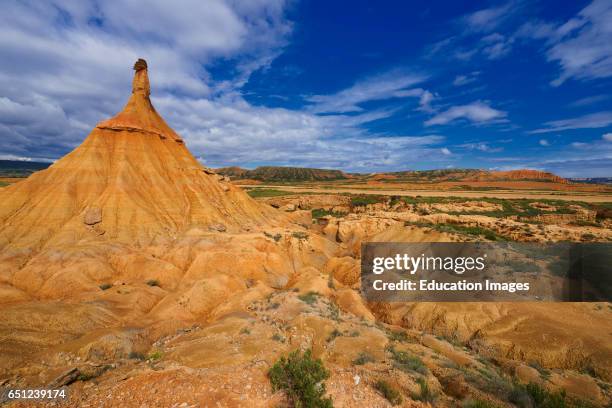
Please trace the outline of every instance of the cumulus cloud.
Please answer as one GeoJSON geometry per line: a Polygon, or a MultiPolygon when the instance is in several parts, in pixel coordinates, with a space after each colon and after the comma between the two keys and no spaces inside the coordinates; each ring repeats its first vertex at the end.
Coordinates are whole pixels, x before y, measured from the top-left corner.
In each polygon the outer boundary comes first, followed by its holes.
{"type": "Polygon", "coordinates": [[[607,133],[602,135],[602,139],[608,142],[612,142],[612,133],[607,133]]]}
{"type": "Polygon", "coordinates": [[[576,129],[597,128],[602,128],[612,124],[612,111],[605,111],[603,112],[597,112],[573,118],[551,121],[544,123],[545,127],[530,131],[530,133],[535,134],[554,132],[576,129]]]}
{"type": "Polygon", "coordinates": [[[506,117],[506,113],[502,111],[492,108],[485,102],[479,101],[464,105],[454,106],[445,111],[439,113],[425,122],[425,126],[440,125],[444,125],[460,119],[464,119],[473,123],[485,123],[498,122],[502,120],[506,117]]]}

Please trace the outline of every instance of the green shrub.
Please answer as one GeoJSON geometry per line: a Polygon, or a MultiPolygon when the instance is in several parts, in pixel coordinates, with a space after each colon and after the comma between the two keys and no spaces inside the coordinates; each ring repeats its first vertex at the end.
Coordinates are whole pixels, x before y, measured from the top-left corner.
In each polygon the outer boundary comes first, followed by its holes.
{"type": "Polygon", "coordinates": [[[302,295],[299,295],[298,298],[302,301],[310,305],[314,304],[317,300],[319,293],[317,292],[311,291],[307,293],[302,295]]]}
{"type": "Polygon", "coordinates": [[[497,408],[498,406],[494,404],[487,401],[479,400],[467,400],[469,401],[465,401],[462,405],[462,408],[497,408]]]}
{"type": "Polygon", "coordinates": [[[151,280],[147,280],[146,283],[149,286],[154,287],[159,287],[160,285],[159,281],[155,279],[149,279],[151,280]]]}
{"type": "Polygon", "coordinates": [[[293,192],[284,191],[275,189],[257,188],[247,190],[247,194],[254,198],[273,197],[289,195],[294,194],[293,192]]]}
{"type": "Polygon", "coordinates": [[[407,333],[404,331],[387,331],[387,336],[390,341],[407,342],[409,339],[407,333]]]}
{"type": "Polygon", "coordinates": [[[161,359],[163,355],[162,354],[160,351],[155,351],[149,355],[148,358],[153,361],[161,359]]]}
{"type": "Polygon", "coordinates": [[[285,340],[280,334],[276,333],[270,338],[273,340],[284,343],[285,341],[285,340]]]}
{"type": "Polygon", "coordinates": [[[100,285],[99,284],[99,288],[102,290],[105,290],[110,289],[113,285],[109,283],[104,283],[100,285]]]}
{"type": "Polygon", "coordinates": [[[128,358],[133,359],[141,360],[145,360],[146,358],[146,356],[142,353],[134,351],[131,351],[128,356],[128,358]]]}
{"type": "Polygon", "coordinates": [[[419,401],[432,403],[435,401],[436,397],[435,393],[430,389],[427,383],[423,378],[420,378],[416,380],[419,385],[419,394],[413,394],[412,396],[414,400],[419,400],[419,401]]]}
{"type": "Polygon", "coordinates": [[[427,368],[422,361],[418,356],[412,355],[404,351],[397,351],[392,346],[389,350],[395,363],[395,367],[405,372],[412,371],[425,375],[429,372],[427,368]]]}
{"type": "Polygon", "coordinates": [[[375,383],[374,388],[378,391],[393,405],[398,405],[402,403],[402,397],[399,391],[394,387],[385,381],[384,380],[380,380],[375,383]]]}
{"type": "Polygon", "coordinates": [[[334,340],[334,339],[343,335],[339,330],[335,328],[330,334],[327,338],[327,342],[330,342],[334,340]]]}
{"type": "Polygon", "coordinates": [[[362,196],[355,196],[351,197],[351,201],[350,203],[352,207],[366,206],[371,204],[375,204],[383,201],[386,199],[384,196],[372,195],[364,195],[362,196]]]}
{"type": "Polygon", "coordinates": [[[353,365],[363,365],[370,362],[374,362],[375,361],[374,357],[370,354],[366,352],[361,352],[352,362],[353,365]]]}
{"type": "Polygon", "coordinates": [[[292,233],[292,236],[300,240],[306,240],[310,237],[309,236],[306,232],[296,231],[292,233]]]}
{"type": "Polygon", "coordinates": [[[312,218],[317,219],[317,218],[321,218],[327,216],[331,216],[336,218],[340,218],[345,216],[347,214],[343,212],[335,212],[330,210],[326,210],[321,208],[318,208],[316,209],[311,210],[312,218]]]}
{"type": "Polygon", "coordinates": [[[583,403],[575,402],[568,400],[564,391],[550,391],[541,385],[534,383],[530,383],[526,385],[516,385],[509,397],[510,402],[514,403],[521,408],[569,408],[585,406],[583,403]]]}
{"type": "Polygon", "coordinates": [[[329,373],[325,368],[321,360],[312,358],[311,350],[307,350],[303,355],[297,350],[289,354],[287,358],[281,357],[273,366],[268,373],[272,386],[273,391],[283,390],[296,408],[333,408],[332,399],[325,397],[326,388],[325,385],[325,380],[329,378],[329,373]]]}

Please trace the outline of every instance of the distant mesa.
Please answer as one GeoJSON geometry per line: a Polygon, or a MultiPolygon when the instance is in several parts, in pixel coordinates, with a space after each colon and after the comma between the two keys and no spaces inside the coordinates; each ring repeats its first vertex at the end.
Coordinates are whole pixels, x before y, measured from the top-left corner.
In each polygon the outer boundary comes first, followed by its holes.
{"type": "Polygon", "coordinates": [[[262,181],[320,181],[339,180],[348,178],[346,174],[339,170],[292,167],[270,166],[261,166],[253,170],[249,170],[238,167],[228,167],[216,169],[217,173],[225,175],[233,179],[250,179],[262,181]]]}

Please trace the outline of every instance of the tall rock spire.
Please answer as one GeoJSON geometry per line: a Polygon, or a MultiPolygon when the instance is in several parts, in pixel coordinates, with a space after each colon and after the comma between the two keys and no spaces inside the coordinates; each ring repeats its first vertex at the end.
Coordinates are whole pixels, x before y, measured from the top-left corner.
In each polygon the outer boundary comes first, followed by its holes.
{"type": "Polygon", "coordinates": [[[136,71],[133,79],[132,86],[132,93],[142,92],[146,98],[150,96],[150,86],[148,76],[147,64],[144,59],[140,58],[135,62],[133,69],[136,71]]]}
{"type": "Polygon", "coordinates": [[[171,129],[160,115],[156,111],[150,100],[150,86],[148,76],[148,67],[147,62],[143,59],[138,59],[133,68],[135,72],[132,84],[132,94],[123,110],[114,117],[100,123],[96,126],[101,129],[120,130],[139,130],[149,134],[156,135],[163,139],[167,138],[175,140],[178,144],[183,142],[179,135],[171,129]]]}

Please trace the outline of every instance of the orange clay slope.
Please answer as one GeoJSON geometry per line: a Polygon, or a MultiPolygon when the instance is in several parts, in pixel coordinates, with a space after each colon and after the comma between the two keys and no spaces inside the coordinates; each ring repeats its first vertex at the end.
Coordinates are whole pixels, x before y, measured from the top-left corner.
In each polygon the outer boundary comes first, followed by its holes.
{"type": "Polygon", "coordinates": [[[80,146],[45,170],[33,174],[27,180],[0,190],[0,249],[8,245],[35,247],[49,245],[74,243],[84,240],[107,240],[137,244],[147,244],[172,237],[190,228],[211,229],[233,231],[248,230],[255,225],[265,225],[278,215],[274,210],[258,203],[227,179],[203,167],[191,154],[180,137],[171,129],[156,111],[149,98],[150,92],[146,61],[140,59],[135,66],[132,94],[125,108],[113,118],[99,123],[80,146]]]}

